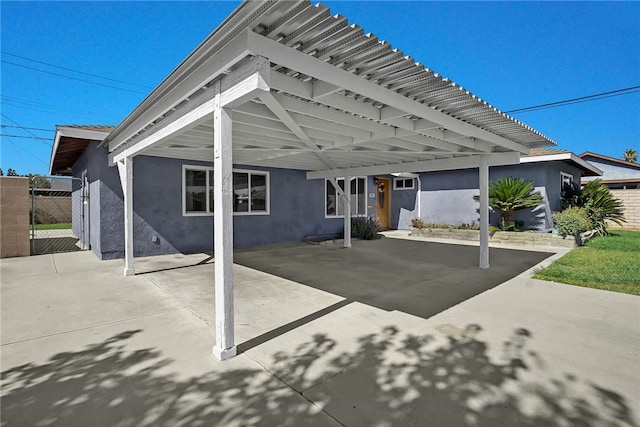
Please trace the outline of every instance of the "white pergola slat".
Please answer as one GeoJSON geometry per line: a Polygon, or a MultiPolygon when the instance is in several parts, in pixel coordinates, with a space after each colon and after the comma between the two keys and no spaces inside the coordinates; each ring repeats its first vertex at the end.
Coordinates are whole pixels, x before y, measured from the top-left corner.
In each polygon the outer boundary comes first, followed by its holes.
{"type": "MultiPolygon", "coordinates": [[[[312,5],[308,0],[277,2],[257,0],[244,2],[139,105],[103,142],[108,145],[110,163],[119,165],[125,197],[126,274],[133,274],[133,157],[144,155],[214,162],[215,186],[216,354],[220,359],[236,354],[233,339],[232,258],[231,161],[243,165],[307,170],[307,179],[328,179],[335,183],[337,177],[474,168],[479,168],[482,234],[479,267],[488,268],[488,170],[491,166],[518,163],[520,154],[529,152],[529,148],[555,144],[551,140],[501,112],[449,80],[442,77],[355,25],[350,25],[345,17],[331,15],[326,5],[312,5]]],[[[343,191],[336,185],[339,195],[349,200],[350,185],[343,191]]],[[[349,221],[345,219],[345,246],[349,246],[349,221]]]]}

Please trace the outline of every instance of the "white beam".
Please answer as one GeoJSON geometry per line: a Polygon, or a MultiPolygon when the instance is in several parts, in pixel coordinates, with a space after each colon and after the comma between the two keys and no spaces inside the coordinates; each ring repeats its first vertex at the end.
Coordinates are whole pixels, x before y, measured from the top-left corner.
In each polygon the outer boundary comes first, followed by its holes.
{"type": "Polygon", "coordinates": [[[191,55],[158,86],[105,140],[109,145],[109,151],[113,151],[120,145],[124,143],[150,124],[218,76],[226,72],[251,52],[247,49],[248,31],[241,33],[224,48],[212,55],[208,52],[201,50],[198,55],[191,55]]]}
{"type": "Polygon", "coordinates": [[[126,157],[117,163],[123,192],[124,212],[124,236],[125,261],[124,276],[134,276],[135,274],[133,251],[134,251],[133,220],[133,157],[126,157]]]}
{"type": "Polygon", "coordinates": [[[351,177],[345,175],[344,180],[345,184],[344,193],[344,228],[343,245],[346,249],[351,247],[351,185],[350,181],[351,177]]]}
{"type": "Polygon", "coordinates": [[[214,205],[215,210],[214,221],[214,255],[215,277],[215,320],[216,342],[212,350],[214,354],[220,361],[236,355],[236,347],[234,341],[234,310],[233,287],[233,211],[232,202],[233,198],[232,169],[232,119],[231,110],[221,107],[221,93],[215,98],[214,117],[214,205]]]}
{"type": "Polygon", "coordinates": [[[480,158],[479,171],[479,197],[480,205],[479,209],[480,217],[480,242],[479,265],[480,269],[485,269],[489,268],[489,233],[488,229],[489,215],[488,195],[489,175],[489,165],[486,158],[484,156],[480,158]]]}
{"type": "Polygon", "coordinates": [[[134,156],[140,154],[145,150],[149,148],[197,126],[211,119],[211,115],[213,111],[214,100],[212,99],[199,106],[193,110],[186,113],[161,129],[155,132],[131,146],[119,152],[113,152],[109,154],[109,160],[110,164],[121,161],[125,158],[134,156]]]}
{"type": "Polygon", "coordinates": [[[220,105],[224,108],[233,108],[257,97],[261,92],[270,92],[270,64],[269,60],[261,56],[257,56],[246,63],[240,66],[230,74],[223,77],[221,83],[221,94],[220,105]]]}
{"type": "MultiPolygon", "coordinates": [[[[341,177],[346,175],[355,176],[365,176],[379,174],[387,174],[405,172],[423,172],[445,170],[451,170],[477,168],[479,160],[477,156],[465,156],[421,161],[414,161],[392,164],[387,164],[361,167],[315,171],[307,172],[307,179],[318,179],[334,177],[341,177]]],[[[504,153],[488,154],[482,156],[486,161],[489,166],[519,164],[519,153],[515,152],[508,152],[504,153]]]]}
{"type": "Polygon", "coordinates": [[[265,93],[260,96],[260,99],[284,124],[328,166],[335,169],[335,165],[332,160],[328,158],[308,136],[304,131],[285,109],[281,106],[274,96],[270,93],[265,93]]]}
{"type": "Polygon", "coordinates": [[[172,138],[211,119],[215,101],[215,88],[219,88],[220,93],[219,102],[222,107],[232,108],[258,96],[258,94],[269,91],[269,80],[270,70],[269,61],[262,57],[256,57],[240,65],[208,90],[200,97],[182,106],[176,114],[177,118],[166,124],[159,122],[158,130],[138,141],[134,142],[132,146],[127,148],[120,152],[114,152],[109,155],[111,163],[116,162],[125,157],[129,157],[141,154],[152,146],[172,138]],[[193,104],[201,104],[194,108],[193,104]]]}
{"type": "Polygon", "coordinates": [[[312,90],[314,100],[315,99],[319,99],[326,96],[334,93],[342,89],[337,86],[330,84],[320,80],[318,80],[312,83],[313,92],[312,90]]]}
{"type": "Polygon", "coordinates": [[[528,154],[529,148],[480,128],[462,121],[387,89],[345,70],[339,69],[330,64],[252,32],[248,34],[248,47],[252,52],[269,58],[272,62],[334,85],[340,87],[349,88],[349,90],[411,114],[439,124],[445,128],[469,137],[474,137],[508,149],[528,154]]]}

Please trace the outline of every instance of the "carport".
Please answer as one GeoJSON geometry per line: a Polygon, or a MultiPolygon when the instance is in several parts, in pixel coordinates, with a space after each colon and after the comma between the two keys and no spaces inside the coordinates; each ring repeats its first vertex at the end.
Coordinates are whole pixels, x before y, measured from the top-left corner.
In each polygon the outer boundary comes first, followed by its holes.
{"type": "MultiPolygon", "coordinates": [[[[533,147],[553,145],[551,140],[501,112],[449,80],[445,79],[356,25],[350,25],[345,17],[331,14],[326,6],[305,1],[245,1],[206,39],[103,141],[109,148],[111,163],[118,166],[124,195],[125,237],[125,275],[133,275],[133,163],[136,156],[143,155],[214,162],[214,227],[216,318],[216,342],[213,353],[221,359],[236,355],[233,324],[233,257],[232,164],[305,170],[309,179],[331,179],[341,196],[350,201],[350,186],[341,191],[335,179],[367,175],[478,168],[480,187],[480,234],[479,267],[489,268],[488,235],[488,171],[491,166],[519,163],[519,156],[533,147]]],[[[344,247],[350,247],[350,204],[345,202],[344,247]]]]}

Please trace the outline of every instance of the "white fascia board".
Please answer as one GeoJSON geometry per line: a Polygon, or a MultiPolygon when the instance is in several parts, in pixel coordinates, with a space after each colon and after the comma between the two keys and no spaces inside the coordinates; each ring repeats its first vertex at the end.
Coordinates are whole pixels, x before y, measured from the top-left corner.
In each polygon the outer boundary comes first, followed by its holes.
{"type": "Polygon", "coordinates": [[[105,139],[109,134],[109,132],[94,130],[85,129],[70,127],[56,127],[56,138],[59,134],[60,137],[67,137],[97,141],[101,141],[105,139]]]}
{"type": "Polygon", "coordinates": [[[214,100],[209,100],[200,106],[179,118],[175,120],[170,124],[145,138],[137,142],[132,146],[116,153],[109,154],[109,164],[112,165],[117,162],[122,160],[127,157],[131,157],[140,154],[144,150],[155,144],[158,144],[176,135],[194,127],[212,118],[214,106],[214,100]]]}
{"type": "MultiPolygon", "coordinates": [[[[224,108],[231,108],[235,105],[243,103],[259,94],[270,91],[268,84],[270,69],[268,60],[261,57],[256,57],[222,79],[221,84],[220,105],[224,108]]],[[[215,99],[211,99],[192,109],[188,105],[184,107],[188,112],[146,137],[120,152],[110,154],[110,162],[137,155],[154,145],[162,142],[197,126],[213,117],[214,103],[215,99]]],[[[216,89],[212,87],[207,90],[212,92],[216,89]]]]}
{"type": "Polygon", "coordinates": [[[202,52],[201,55],[210,54],[197,69],[187,73],[178,73],[179,67],[144,100],[111,134],[105,141],[109,146],[109,151],[112,152],[162,115],[215,78],[224,73],[248,55],[250,52],[247,48],[247,36],[249,29],[242,32],[224,48],[214,54],[210,52],[202,52]]]}
{"type": "Polygon", "coordinates": [[[447,170],[453,170],[475,168],[479,166],[482,159],[486,160],[488,166],[495,166],[519,164],[519,152],[506,152],[501,153],[440,159],[392,164],[379,165],[360,167],[307,172],[307,179],[319,179],[335,177],[352,176],[366,176],[380,174],[389,174],[406,172],[410,172],[414,173],[447,170]]]}
{"type": "Polygon", "coordinates": [[[67,137],[92,140],[95,141],[103,141],[110,133],[106,132],[94,130],[82,129],[73,127],[57,126],[55,133],[54,142],[50,158],[49,170],[48,171],[51,176],[52,173],[53,163],[58,151],[60,140],[63,137],[67,137]]]}
{"type": "Polygon", "coordinates": [[[572,153],[560,153],[544,155],[534,156],[524,156],[520,158],[520,163],[530,163],[550,161],[572,161],[584,170],[587,170],[599,176],[603,176],[603,171],[602,171],[590,163],[572,153]]]}
{"type": "Polygon", "coordinates": [[[250,51],[257,55],[265,56],[275,63],[342,88],[349,90],[411,114],[442,125],[445,128],[466,136],[484,140],[502,147],[525,154],[529,152],[530,148],[459,120],[412,100],[372,82],[313,57],[251,32],[248,36],[248,47],[250,51]]]}

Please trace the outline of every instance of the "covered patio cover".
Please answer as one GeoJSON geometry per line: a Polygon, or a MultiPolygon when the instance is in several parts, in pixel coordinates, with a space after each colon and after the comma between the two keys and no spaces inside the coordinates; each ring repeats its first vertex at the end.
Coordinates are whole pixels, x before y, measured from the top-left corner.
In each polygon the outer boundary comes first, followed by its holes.
{"type": "MultiPolygon", "coordinates": [[[[342,192],[334,181],[338,177],[469,168],[479,167],[480,189],[480,268],[488,268],[488,167],[518,163],[520,154],[534,147],[554,145],[553,141],[492,107],[466,90],[430,70],[398,50],[339,15],[332,16],[328,8],[305,1],[245,1],[166,78],[103,142],[110,150],[110,161],[118,166],[124,191],[126,275],[133,275],[133,160],[138,155],[166,157],[214,162],[216,329],[215,355],[222,359],[234,355],[232,280],[233,247],[232,164],[307,170],[307,179],[331,179],[343,197],[349,198],[349,186],[342,192]]],[[[345,246],[350,247],[350,204],[345,202],[345,246]]]]}

